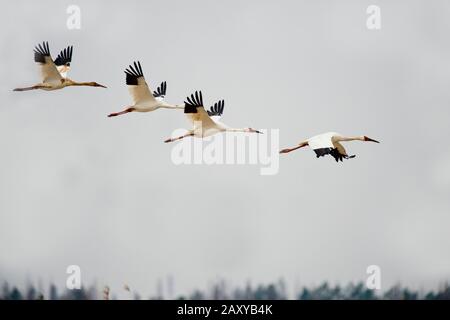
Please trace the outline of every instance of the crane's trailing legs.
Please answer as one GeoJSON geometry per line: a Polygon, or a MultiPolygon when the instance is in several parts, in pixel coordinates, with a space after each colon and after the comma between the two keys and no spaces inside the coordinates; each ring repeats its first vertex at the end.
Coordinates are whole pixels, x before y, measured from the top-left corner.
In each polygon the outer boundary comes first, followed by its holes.
{"type": "Polygon", "coordinates": [[[185,133],[187,134],[174,138],[170,138],[165,140],[164,142],[167,143],[177,141],[182,139],[186,137],[193,136],[194,136],[194,133],[185,133]]]}
{"type": "Polygon", "coordinates": [[[46,88],[46,86],[44,85],[38,84],[30,87],[18,88],[13,89],[13,91],[26,91],[40,89],[46,88]]]}
{"type": "Polygon", "coordinates": [[[125,114],[131,112],[135,111],[135,108],[131,107],[128,108],[122,111],[114,113],[109,114],[108,117],[113,117],[125,114]]]}
{"type": "Polygon", "coordinates": [[[280,153],[281,154],[286,153],[290,153],[288,152],[294,151],[300,148],[304,147],[308,145],[308,142],[301,142],[298,146],[291,148],[286,148],[281,150],[280,153]]]}

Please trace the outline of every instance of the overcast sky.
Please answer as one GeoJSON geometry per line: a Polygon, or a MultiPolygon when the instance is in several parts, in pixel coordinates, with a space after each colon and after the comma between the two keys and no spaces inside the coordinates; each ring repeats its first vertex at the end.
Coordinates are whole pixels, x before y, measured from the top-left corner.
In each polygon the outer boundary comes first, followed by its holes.
{"type": "Polygon", "coordinates": [[[450,277],[450,148],[446,140],[450,135],[450,82],[449,1],[151,1],[95,2],[75,1],[16,1],[3,3],[0,18],[1,51],[0,106],[0,279],[19,284],[27,281],[65,285],[67,265],[80,265],[83,283],[109,284],[114,290],[125,283],[146,296],[155,294],[158,280],[173,274],[176,293],[187,293],[196,288],[202,289],[221,276],[234,285],[244,285],[246,281],[268,283],[284,276],[291,290],[297,285],[314,285],[326,280],[336,284],[366,279],[366,266],[374,264],[381,266],[383,289],[398,282],[414,288],[435,288],[450,277]],[[330,157],[316,159],[313,151],[304,149],[281,157],[279,174],[262,177],[256,165],[176,165],[170,160],[173,146],[162,143],[176,128],[190,128],[182,112],[166,110],[107,119],[106,115],[131,104],[122,70],[136,58],[141,61],[147,81],[154,89],[162,80],[168,81],[167,102],[179,103],[194,90],[201,89],[208,104],[223,97],[226,101],[223,121],[232,126],[280,130],[280,147],[287,147],[318,133],[334,131],[350,135],[368,135],[382,144],[347,142],[347,150],[358,157],[338,164],[330,157]],[[33,58],[33,46],[48,40],[53,57],[67,45],[74,45],[71,79],[104,83],[109,89],[79,87],[50,92],[11,92],[15,87],[32,85],[40,80],[33,58]],[[366,29],[366,8],[372,4],[381,6],[381,31],[366,29]],[[67,30],[67,8],[72,3],[81,7],[81,30],[67,30]]]}

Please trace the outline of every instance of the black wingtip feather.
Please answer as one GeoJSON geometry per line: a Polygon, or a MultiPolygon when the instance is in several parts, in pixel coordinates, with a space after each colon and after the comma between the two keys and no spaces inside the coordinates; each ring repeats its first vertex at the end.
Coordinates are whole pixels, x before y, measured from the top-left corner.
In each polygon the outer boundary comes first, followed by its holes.
{"type": "Polygon", "coordinates": [[[314,149],[317,158],[324,156],[328,154],[332,156],[335,160],[336,162],[343,161],[343,159],[351,159],[355,157],[355,155],[350,156],[339,153],[338,149],[336,148],[320,148],[318,149],[314,149]]]}
{"type": "Polygon", "coordinates": [[[34,58],[35,62],[44,63],[45,63],[45,57],[50,56],[50,52],[48,42],[45,42],[45,41],[41,44],[36,45],[34,51],[35,55],[34,58]]]}
{"type": "Polygon", "coordinates": [[[185,104],[184,113],[197,113],[197,108],[199,107],[203,107],[202,91],[195,91],[195,93],[190,96],[187,97],[186,101],[184,101],[185,104]]]}
{"type": "Polygon", "coordinates": [[[131,65],[124,71],[126,74],[126,84],[129,85],[138,85],[138,78],[143,77],[144,77],[141,65],[139,61],[133,63],[134,67],[131,65]]]}
{"type": "Polygon", "coordinates": [[[65,65],[70,66],[71,61],[72,57],[73,50],[73,46],[68,46],[67,48],[63,49],[54,61],[54,63],[58,66],[65,65]]]}
{"type": "Polygon", "coordinates": [[[209,116],[220,116],[223,114],[224,106],[224,100],[221,100],[217,102],[212,106],[210,108],[207,112],[209,116]]]}
{"type": "Polygon", "coordinates": [[[154,97],[164,97],[166,94],[167,85],[166,81],[165,81],[160,84],[160,85],[153,93],[154,97]]]}

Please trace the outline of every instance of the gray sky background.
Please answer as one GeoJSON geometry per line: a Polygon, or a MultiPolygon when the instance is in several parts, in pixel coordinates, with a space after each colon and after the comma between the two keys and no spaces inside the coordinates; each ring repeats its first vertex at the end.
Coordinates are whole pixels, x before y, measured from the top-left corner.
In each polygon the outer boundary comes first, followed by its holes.
{"type": "Polygon", "coordinates": [[[80,264],[84,283],[108,284],[114,289],[125,283],[145,295],[155,294],[157,280],[173,274],[177,293],[187,293],[196,288],[205,288],[219,276],[229,280],[232,285],[275,281],[284,276],[291,291],[295,285],[314,285],[326,280],[336,284],[366,279],[365,268],[372,263],[381,266],[383,288],[399,282],[414,288],[435,288],[450,277],[450,197],[450,149],[445,139],[449,137],[450,67],[450,2],[446,1],[142,1],[112,2],[72,1],[16,1],[3,3],[0,15],[1,52],[0,113],[0,279],[20,284],[28,281],[65,285],[67,265],[80,264]],[[379,145],[354,142],[346,146],[357,158],[338,164],[331,158],[317,160],[311,150],[303,150],[281,157],[279,175],[262,177],[256,165],[226,166],[176,166],[170,161],[171,147],[162,142],[175,128],[190,127],[182,112],[166,110],[111,119],[105,116],[131,103],[124,81],[124,68],[137,58],[142,62],[146,79],[154,87],[165,79],[168,84],[167,101],[179,104],[192,90],[201,89],[208,103],[223,97],[226,101],[224,122],[237,127],[279,128],[281,148],[319,133],[332,130],[351,135],[365,134],[383,142],[379,145]],[[47,40],[54,58],[63,47],[74,44],[71,79],[104,83],[109,89],[71,88],[53,92],[11,92],[14,87],[34,84],[40,79],[33,58],[33,46],[47,40]],[[376,32],[366,29],[366,8],[373,3],[381,7],[382,29],[376,32]],[[72,3],[81,6],[81,30],[66,29],[66,7],[72,3]]]}

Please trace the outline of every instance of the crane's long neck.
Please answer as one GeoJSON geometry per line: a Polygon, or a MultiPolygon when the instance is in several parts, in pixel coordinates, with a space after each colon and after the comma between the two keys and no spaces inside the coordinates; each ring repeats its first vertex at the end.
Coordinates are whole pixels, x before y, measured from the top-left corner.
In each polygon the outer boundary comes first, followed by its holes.
{"type": "Polygon", "coordinates": [[[66,79],[64,82],[64,85],[67,86],[84,86],[101,87],[105,88],[107,87],[102,85],[95,82],[80,82],[74,81],[70,79],[66,79]]]}
{"type": "Polygon", "coordinates": [[[222,131],[233,132],[238,132],[251,133],[255,133],[262,134],[262,132],[261,131],[248,127],[250,128],[230,128],[216,121],[216,125],[218,125],[221,129],[222,131]]]}
{"type": "Polygon", "coordinates": [[[95,86],[95,82],[78,82],[72,81],[67,84],[69,86],[95,86]]]}
{"type": "Polygon", "coordinates": [[[174,105],[166,103],[162,103],[160,106],[160,108],[173,109],[184,109],[184,104],[180,105],[174,105]]]}
{"type": "Polygon", "coordinates": [[[226,128],[226,131],[229,132],[249,132],[249,129],[247,128],[226,128]]]}
{"type": "Polygon", "coordinates": [[[335,138],[337,142],[338,141],[353,141],[357,140],[361,141],[365,141],[364,136],[355,136],[351,137],[345,136],[340,136],[335,138]]]}

